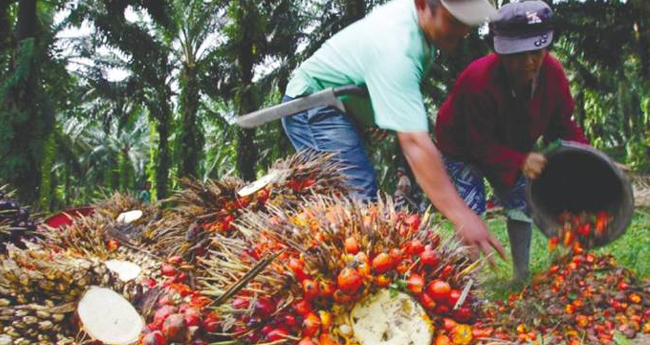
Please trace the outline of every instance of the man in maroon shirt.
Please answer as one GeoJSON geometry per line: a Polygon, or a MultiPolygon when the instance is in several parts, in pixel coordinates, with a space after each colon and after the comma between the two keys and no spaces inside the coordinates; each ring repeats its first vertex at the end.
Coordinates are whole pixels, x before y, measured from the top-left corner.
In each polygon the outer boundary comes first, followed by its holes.
{"type": "Polygon", "coordinates": [[[460,75],[450,95],[441,108],[436,121],[437,146],[443,154],[448,172],[466,203],[478,214],[485,213],[485,189],[482,178],[487,178],[507,213],[508,219],[507,226],[512,249],[515,281],[523,281],[529,277],[529,255],[532,230],[530,215],[524,196],[526,179],[535,179],[543,170],[546,160],[542,154],[533,151],[541,136],[546,144],[557,139],[571,140],[586,143],[584,134],[571,119],[574,105],[567,79],[560,63],[547,50],[553,39],[552,10],[543,1],[525,1],[505,5],[499,11],[499,15],[491,24],[494,40],[495,53],[474,61],[460,75]]]}

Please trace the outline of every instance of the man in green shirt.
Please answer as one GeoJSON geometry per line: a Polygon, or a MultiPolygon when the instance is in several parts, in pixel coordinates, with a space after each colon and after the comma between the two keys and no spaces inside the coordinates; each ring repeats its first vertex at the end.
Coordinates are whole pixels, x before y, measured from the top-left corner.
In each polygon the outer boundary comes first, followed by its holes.
{"type": "Polygon", "coordinates": [[[429,136],[427,117],[420,88],[422,80],[431,64],[436,49],[451,51],[470,30],[470,26],[481,24],[497,13],[488,0],[392,0],[330,38],[318,51],[297,69],[288,86],[283,102],[331,87],[353,84],[367,87],[371,104],[346,107],[351,114],[347,116],[334,108],[325,106],[315,108],[282,119],[284,129],[295,148],[337,153],[336,158],[345,166],[349,184],[357,189],[355,197],[373,200],[377,195],[376,176],[357,129],[359,124],[373,123],[381,129],[395,131],[405,156],[419,184],[436,207],[454,224],[461,240],[488,255],[494,247],[503,257],[503,249],[488,231],[481,219],[469,209],[458,195],[446,172],[439,152],[429,136]]]}

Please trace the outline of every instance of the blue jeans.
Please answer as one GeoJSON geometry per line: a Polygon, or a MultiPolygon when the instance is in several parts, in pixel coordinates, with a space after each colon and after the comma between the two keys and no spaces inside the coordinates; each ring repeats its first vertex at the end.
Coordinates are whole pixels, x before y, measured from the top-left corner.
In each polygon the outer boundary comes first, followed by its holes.
{"type": "MultiPolygon", "coordinates": [[[[285,132],[296,150],[313,150],[317,152],[336,152],[334,159],[344,166],[343,174],[347,177],[348,184],[353,188],[352,197],[367,200],[376,201],[378,191],[376,175],[359,134],[354,124],[349,117],[334,108],[326,106],[320,106],[294,115],[282,118],[282,124],[285,132]]],[[[281,101],[286,102],[293,99],[285,95],[281,101]]]]}
{"type": "MultiPolygon", "coordinates": [[[[478,215],[482,215],[486,210],[486,195],[484,181],[485,174],[475,165],[470,163],[459,161],[444,157],[444,160],[447,171],[459,194],[468,206],[473,211],[478,215]]],[[[499,203],[505,208],[507,217],[518,221],[531,222],[530,215],[530,211],[525,198],[526,179],[521,175],[512,188],[499,188],[492,184],[499,203]]]]}

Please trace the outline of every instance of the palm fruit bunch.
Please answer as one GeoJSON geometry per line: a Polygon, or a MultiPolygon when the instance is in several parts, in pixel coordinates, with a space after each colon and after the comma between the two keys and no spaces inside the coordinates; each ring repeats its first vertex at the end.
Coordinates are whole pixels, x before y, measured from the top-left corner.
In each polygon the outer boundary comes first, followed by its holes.
{"type": "Polygon", "coordinates": [[[217,330],[218,318],[211,310],[204,308],[213,301],[194,289],[193,290],[189,274],[193,267],[188,263],[183,261],[180,256],[169,257],[161,267],[161,271],[166,278],[164,282],[152,287],[158,294],[151,310],[143,311],[147,324],[142,333],[140,340],[141,345],[190,344],[195,345],[207,344],[219,338],[212,334],[217,330]]]}
{"type": "Polygon", "coordinates": [[[552,252],[559,244],[574,251],[580,251],[591,248],[603,241],[607,235],[607,230],[612,218],[606,211],[594,212],[595,213],[581,212],[578,214],[573,214],[567,211],[560,214],[558,219],[562,226],[557,235],[551,238],[548,243],[549,249],[552,252]]]}
{"type": "MultiPolygon", "coordinates": [[[[117,273],[110,270],[109,267],[96,258],[74,257],[65,253],[56,253],[31,244],[25,250],[12,245],[8,246],[6,255],[0,256],[0,330],[14,344],[74,344],[78,334],[85,334],[82,316],[77,308],[78,304],[94,286],[104,286],[113,291],[124,292],[131,291],[132,286],[128,283],[120,280],[117,273]]],[[[100,309],[100,314],[108,311],[100,309]]]]}
{"type": "Polygon", "coordinates": [[[36,234],[36,224],[30,217],[30,208],[22,207],[13,196],[13,192],[9,192],[6,186],[0,186],[0,252],[4,251],[4,243],[7,242],[20,245],[21,239],[36,234]]]}
{"type": "Polygon", "coordinates": [[[148,230],[145,225],[127,224],[116,220],[111,216],[104,216],[100,211],[91,216],[76,218],[71,225],[45,232],[42,245],[53,251],[64,251],[74,256],[97,258],[110,267],[115,267],[125,280],[135,280],[150,286],[149,279],[162,280],[163,276],[160,271],[160,267],[162,260],[158,254],[149,250],[148,230]]]}
{"type": "Polygon", "coordinates": [[[302,152],[274,164],[267,175],[247,186],[242,180],[232,177],[226,178],[221,181],[212,181],[203,182],[186,179],[179,180],[183,188],[167,201],[174,206],[156,227],[156,246],[170,255],[182,255],[191,258],[205,254],[209,247],[211,234],[216,233],[234,236],[234,222],[245,212],[265,211],[268,205],[284,208],[293,208],[298,206],[303,199],[315,195],[336,195],[345,194],[349,191],[341,166],[332,159],[332,155],[302,152]]]}
{"type": "Polygon", "coordinates": [[[125,212],[136,210],[142,211],[142,217],[136,221],[136,224],[142,224],[146,223],[156,216],[158,211],[155,205],[144,203],[135,196],[129,193],[125,193],[115,192],[115,193],[98,201],[93,204],[95,211],[109,218],[116,219],[125,212]]]}
{"type": "Polygon", "coordinates": [[[291,342],[302,345],[317,344],[350,344],[375,345],[399,343],[424,344],[471,344],[490,335],[492,331],[480,324],[480,305],[473,273],[483,263],[466,260],[466,251],[454,239],[442,239],[438,232],[430,229],[429,218],[398,212],[390,201],[370,204],[338,198],[318,197],[293,210],[269,207],[266,213],[247,213],[236,226],[242,237],[230,238],[217,234],[213,237],[217,254],[202,259],[205,275],[199,278],[203,295],[216,297],[213,306],[220,318],[220,332],[247,344],[291,342]],[[278,257],[252,277],[251,270],[270,257],[278,257]],[[233,285],[249,276],[248,285],[239,285],[240,290],[233,290],[233,285]]]}

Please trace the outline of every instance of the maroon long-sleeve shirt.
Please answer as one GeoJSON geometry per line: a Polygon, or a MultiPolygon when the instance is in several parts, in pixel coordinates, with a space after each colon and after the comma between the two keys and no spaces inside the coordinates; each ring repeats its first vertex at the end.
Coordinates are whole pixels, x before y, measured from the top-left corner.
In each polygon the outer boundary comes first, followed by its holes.
{"type": "Polygon", "coordinates": [[[460,75],[449,96],[439,111],[436,122],[436,144],[443,154],[453,159],[471,162],[478,165],[487,172],[488,176],[507,186],[512,186],[516,180],[526,157],[540,137],[544,136],[544,142],[548,143],[556,139],[562,139],[588,143],[581,129],[571,119],[574,107],[568,81],[560,62],[548,53],[544,59],[531,96],[525,97],[515,97],[509,85],[505,71],[497,54],[492,54],[472,62],[460,75]]]}

